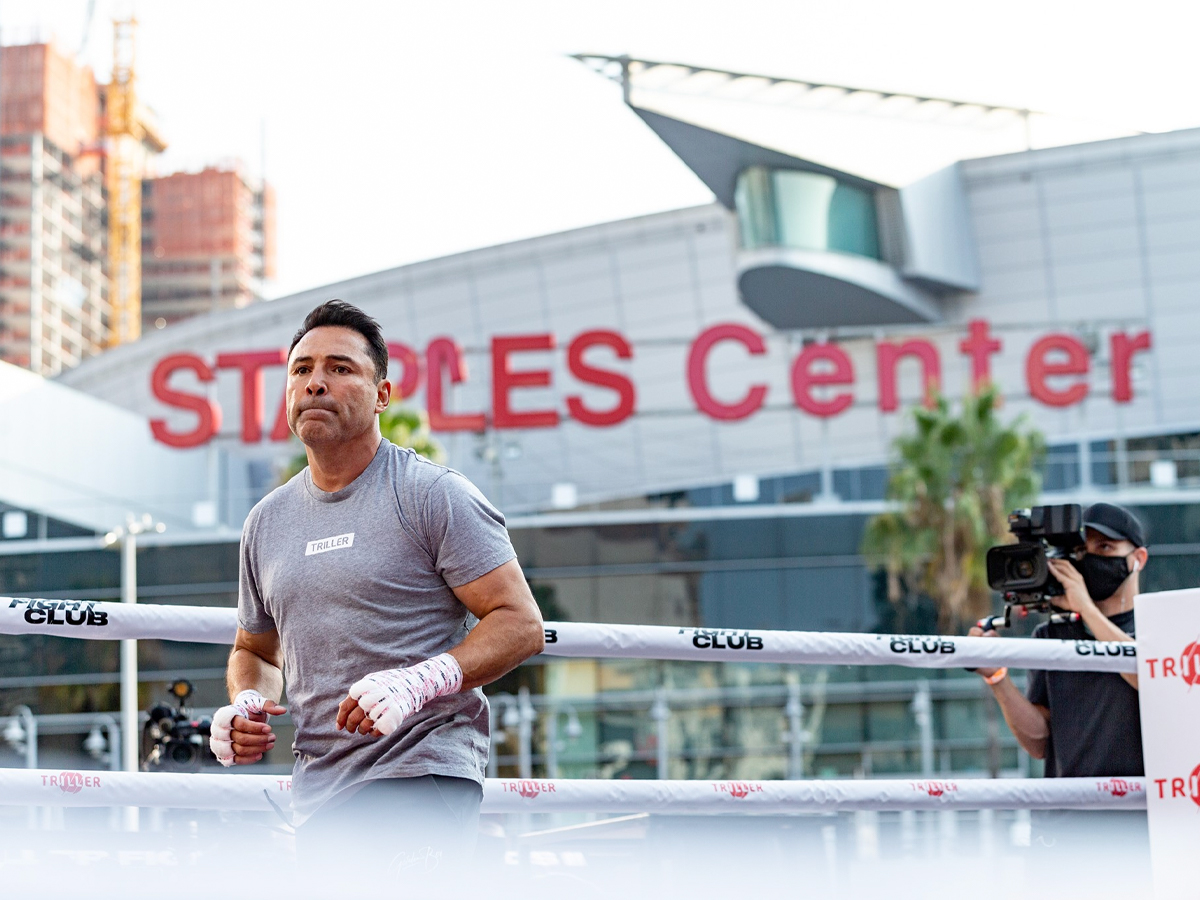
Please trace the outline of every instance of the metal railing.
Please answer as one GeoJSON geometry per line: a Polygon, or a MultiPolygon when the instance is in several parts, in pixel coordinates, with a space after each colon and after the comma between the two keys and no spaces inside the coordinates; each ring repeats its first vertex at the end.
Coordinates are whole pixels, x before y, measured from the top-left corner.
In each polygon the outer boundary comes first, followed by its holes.
{"type": "MultiPolygon", "coordinates": [[[[820,673],[812,682],[695,688],[667,687],[576,695],[533,694],[523,687],[517,694],[489,694],[492,741],[488,776],[561,777],[565,767],[577,776],[600,777],[634,763],[658,778],[680,777],[679,770],[734,770],[748,761],[777,760],[784,777],[797,780],[826,772],[832,763],[857,758],[850,773],[859,778],[882,774],[934,774],[978,769],[953,765],[956,754],[1004,750],[1011,762],[998,774],[1029,775],[1030,761],[1007,732],[990,736],[983,718],[952,735],[939,726],[939,702],[988,703],[975,679],[957,678],[880,681],[827,682],[820,673]],[[849,705],[861,707],[863,739],[822,738],[825,710],[849,705]],[[903,703],[903,719],[890,718],[890,733],[872,735],[868,725],[872,705],[903,703]],[[735,733],[745,731],[750,740],[745,743],[722,732],[719,724],[746,713],[755,716],[753,723],[734,722],[735,733]],[[626,739],[636,730],[643,740],[626,739]]],[[[82,734],[78,766],[89,758],[116,771],[121,768],[121,736],[114,712],[36,714],[23,704],[0,718],[0,745],[21,754],[24,767],[37,768],[39,736],[82,734]]],[[[212,715],[213,709],[191,709],[192,716],[212,715]]],[[[291,728],[291,716],[283,716],[276,727],[291,728]]]]}
{"type": "Polygon", "coordinates": [[[854,775],[869,778],[877,769],[875,762],[882,755],[914,757],[914,765],[902,771],[928,776],[953,770],[952,754],[966,752],[1016,753],[1016,766],[997,770],[998,775],[1029,775],[1031,762],[1008,733],[991,733],[981,716],[979,732],[952,736],[938,734],[937,701],[958,700],[989,702],[974,679],[928,679],[881,682],[829,682],[819,679],[813,682],[710,688],[658,688],[578,696],[532,695],[524,688],[517,694],[490,694],[493,749],[488,762],[488,776],[497,777],[503,769],[520,777],[558,777],[564,764],[595,778],[617,763],[652,763],[656,778],[668,779],[674,763],[723,762],[728,769],[751,757],[777,757],[783,761],[787,779],[801,779],[823,769],[817,763],[837,757],[858,756],[854,775]],[[833,705],[891,703],[905,702],[912,737],[839,741],[822,741],[820,733],[825,710],[833,705]],[[687,744],[673,727],[690,715],[693,724],[719,719],[741,709],[779,715],[779,742],[769,745],[687,744]],[[630,713],[645,726],[642,745],[613,750],[612,742],[598,739],[605,717],[630,713]],[[584,716],[597,734],[585,742],[584,716]]]}

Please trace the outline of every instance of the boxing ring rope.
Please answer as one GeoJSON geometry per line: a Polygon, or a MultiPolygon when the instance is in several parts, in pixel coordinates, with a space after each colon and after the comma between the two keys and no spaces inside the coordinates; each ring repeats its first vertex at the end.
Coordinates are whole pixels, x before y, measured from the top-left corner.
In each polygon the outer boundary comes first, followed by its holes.
{"type": "MultiPolygon", "coordinates": [[[[1013,779],[742,781],[541,779],[486,779],[481,813],[627,813],[781,814],[872,810],[1093,809],[1144,810],[1147,804],[1143,778],[1063,778],[1059,779],[1013,779]]],[[[0,805],[95,807],[125,806],[269,812],[288,803],[291,777],[243,774],[149,773],[0,769],[0,805]]]]}
{"type": "MultiPolygon", "coordinates": [[[[1015,667],[1065,671],[1137,672],[1136,646],[1131,642],[1074,641],[1020,638],[996,639],[953,636],[891,635],[548,622],[544,655],[556,657],[841,665],[894,665],[921,668],[1015,667]]],[[[236,610],[230,608],[152,605],[83,601],[0,598],[0,634],[38,634],[95,640],[156,639],[232,645],[236,629],[236,610]]]]}
{"type": "MultiPolygon", "coordinates": [[[[717,781],[538,779],[487,779],[482,809],[484,813],[541,812],[764,814],[874,810],[1018,809],[1146,809],[1146,790],[1143,778],[1067,778],[1031,780],[947,779],[768,781],[717,781]]],[[[546,626],[546,656],[586,658],[728,661],[831,665],[896,665],[921,668],[956,668],[1006,665],[1050,670],[1136,672],[1136,649],[1133,643],[863,634],[549,622],[546,626]]],[[[267,811],[288,801],[291,778],[249,774],[147,773],[0,769],[0,805],[133,807],[267,811]]],[[[38,634],[94,640],[149,639],[231,644],[237,628],[236,609],[0,597],[0,634],[38,634]]]]}

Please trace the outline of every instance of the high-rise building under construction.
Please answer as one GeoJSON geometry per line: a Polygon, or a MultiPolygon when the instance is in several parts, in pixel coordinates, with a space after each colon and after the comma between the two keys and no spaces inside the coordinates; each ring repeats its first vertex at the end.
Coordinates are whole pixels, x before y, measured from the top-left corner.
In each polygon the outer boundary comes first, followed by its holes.
{"type": "Polygon", "coordinates": [[[91,70],[52,42],[0,48],[0,359],[50,377],[111,346],[137,337],[139,324],[151,329],[212,308],[244,306],[262,296],[262,281],[274,273],[274,202],[270,187],[250,182],[238,165],[148,179],[144,164],[165,147],[146,109],[134,99],[130,61],[122,85],[128,129],[115,135],[113,87],[98,84],[91,70]],[[133,264],[116,262],[114,247],[127,257],[124,244],[112,238],[114,221],[143,222],[141,237],[132,231],[133,264]],[[132,274],[134,290],[114,277],[114,272],[132,274]]]}
{"type": "Polygon", "coordinates": [[[99,132],[100,116],[99,92],[91,70],[76,63],[52,44],[5,47],[0,55],[0,359],[52,376],[102,349],[106,340],[108,310],[99,132]]]}
{"type": "Polygon", "coordinates": [[[160,328],[186,317],[218,309],[246,306],[261,297],[263,280],[274,276],[274,195],[269,185],[252,183],[238,165],[209,167],[197,173],[178,173],[142,181],[142,329],[160,328]]]}

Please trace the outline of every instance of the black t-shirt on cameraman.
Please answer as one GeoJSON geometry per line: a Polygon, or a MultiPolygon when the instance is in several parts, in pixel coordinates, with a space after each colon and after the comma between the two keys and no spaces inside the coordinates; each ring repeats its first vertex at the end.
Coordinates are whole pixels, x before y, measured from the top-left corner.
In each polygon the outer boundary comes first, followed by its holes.
{"type": "MultiPolygon", "coordinates": [[[[1138,692],[1117,673],[1097,672],[1029,671],[1027,697],[1032,703],[1047,707],[1050,711],[1045,767],[1046,777],[1144,776],[1138,692]]],[[[1072,640],[1096,640],[1080,621],[1071,623],[1043,623],[1034,630],[1033,637],[1072,640]]],[[[1113,624],[1134,638],[1134,612],[1130,610],[1110,617],[1113,624]]]]}

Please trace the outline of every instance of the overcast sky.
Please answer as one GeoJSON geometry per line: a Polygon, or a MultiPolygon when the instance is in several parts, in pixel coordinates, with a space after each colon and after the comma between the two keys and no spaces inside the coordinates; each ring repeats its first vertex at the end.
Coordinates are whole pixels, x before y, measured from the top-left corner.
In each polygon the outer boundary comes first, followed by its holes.
{"type": "MultiPolygon", "coordinates": [[[[813,3],[760,0],[480,0],[476,2],[303,2],[299,0],[97,0],[85,58],[105,81],[111,64],[112,18],[133,9],[140,20],[138,62],[140,96],[157,112],[170,148],[157,164],[162,173],[241,157],[256,176],[262,167],[278,192],[279,277],[267,290],[272,297],[413,261],[594,223],[709,202],[712,195],[621,102],[619,88],[565,55],[577,52],[618,54],[1034,108],[1144,130],[1163,130],[1200,125],[1200,74],[1193,41],[1200,14],[1193,2],[1144,0],[1136,4],[1039,0],[995,2],[864,0],[813,3]]],[[[82,45],[87,0],[0,0],[0,27],[5,44],[54,36],[72,52],[82,45]]]]}

